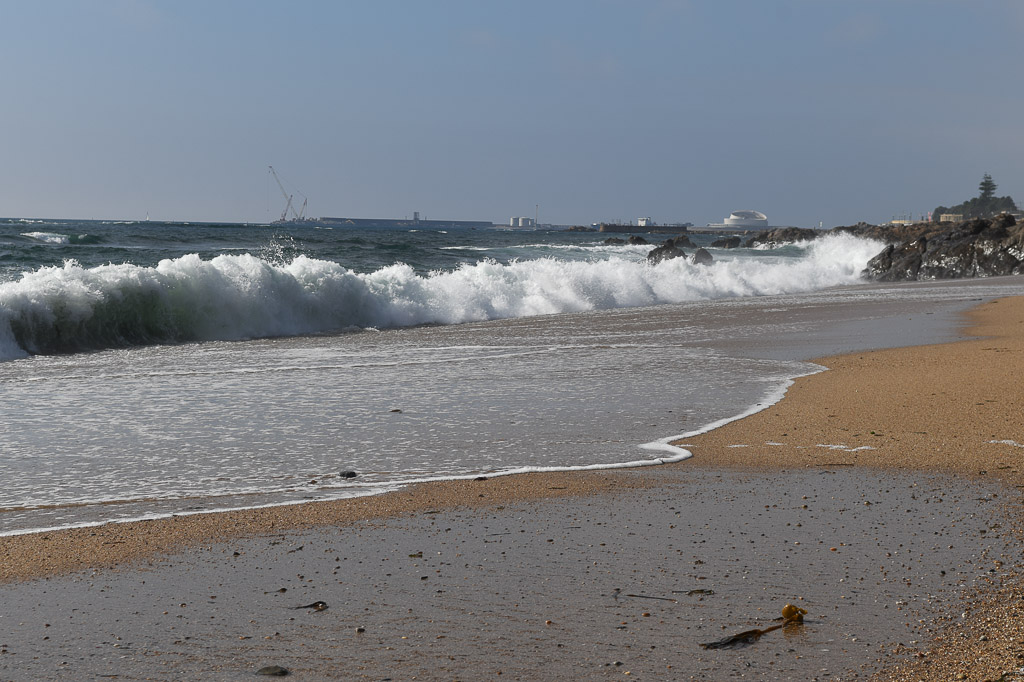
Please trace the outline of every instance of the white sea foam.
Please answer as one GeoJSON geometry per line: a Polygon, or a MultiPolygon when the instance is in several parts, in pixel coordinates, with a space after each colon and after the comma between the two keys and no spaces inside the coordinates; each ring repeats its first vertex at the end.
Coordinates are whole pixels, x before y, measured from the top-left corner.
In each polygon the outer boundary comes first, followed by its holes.
{"type": "Polygon", "coordinates": [[[868,259],[880,250],[880,243],[837,234],[809,244],[803,257],[722,260],[700,267],[683,258],[654,264],[616,257],[595,261],[572,261],[548,258],[500,263],[488,260],[422,276],[405,264],[396,264],[362,275],[333,262],[299,256],[289,263],[275,264],[251,255],[222,255],[207,261],[194,254],[160,262],[155,268],[125,264],[83,268],[73,261],[25,274],[20,280],[0,284],[0,360],[32,353],[63,352],[138,344],[212,340],[231,340],[335,331],[353,327],[397,327],[430,323],[443,324],[733,297],[803,292],[856,282],[868,259]]]}
{"type": "Polygon", "coordinates": [[[22,236],[42,242],[56,244],[68,244],[70,240],[69,236],[60,234],[44,232],[31,232],[27,233],[22,233],[22,236]]]}
{"type": "Polygon", "coordinates": [[[652,442],[643,444],[639,446],[643,449],[655,451],[659,450],[669,452],[671,457],[662,460],[666,463],[684,460],[692,456],[692,452],[686,449],[687,444],[677,442],[707,433],[733,422],[738,421],[762,411],[781,401],[796,378],[816,373],[826,368],[816,365],[811,365],[812,371],[796,374],[776,384],[777,378],[765,378],[766,383],[772,386],[759,402],[749,407],[743,412],[705,425],[699,429],[676,435],[668,436],[652,442]]]}

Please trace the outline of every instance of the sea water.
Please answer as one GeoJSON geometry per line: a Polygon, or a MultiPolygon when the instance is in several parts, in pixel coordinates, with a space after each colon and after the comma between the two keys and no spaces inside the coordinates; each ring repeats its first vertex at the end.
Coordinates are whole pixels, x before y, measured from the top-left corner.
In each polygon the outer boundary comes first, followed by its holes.
{"type": "MultiPolygon", "coordinates": [[[[820,369],[806,360],[825,353],[953,337],[952,313],[981,298],[1021,292],[1018,279],[977,281],[967,285],[866,285],[859,274],[881,244],[844,235],[770,249],[710,250],[716,261],[703,267],[679,258],[652,266],[644,259],[651,246],[607,245],[598,233],[482,231],[357,231],[278,226],[0,221],[0,534],[141,518],[371,494],[416,481],[549,469],[636,466],[678,460],[690,454],[668,442],[778,401],[791,379],[820,369]]],[[[695,234],[696,243],[709,245],[713,237],[695,234]]]]}

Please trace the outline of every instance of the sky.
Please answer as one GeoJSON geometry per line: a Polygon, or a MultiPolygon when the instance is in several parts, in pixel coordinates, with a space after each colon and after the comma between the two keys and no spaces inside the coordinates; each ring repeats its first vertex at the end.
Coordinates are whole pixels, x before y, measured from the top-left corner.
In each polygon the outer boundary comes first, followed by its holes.
{"type": "Polygon", "coordinates": [[[976,196],[983,173],[1024,205],[1024,2],[1014,0],[338,0],[0,0],[0,217],[263,222],[279,218],[286,201],[267,171],[272,164],[291,194],[308,197],[307,216],[403,218],[418,210],[423,218],[506,221],[510,216],[538,216],[543,223],[580,224],[650,217],[659,222],[718,223],[736,209],[761,210],[773,225],[832,226],[920,215],[976,196]]]}

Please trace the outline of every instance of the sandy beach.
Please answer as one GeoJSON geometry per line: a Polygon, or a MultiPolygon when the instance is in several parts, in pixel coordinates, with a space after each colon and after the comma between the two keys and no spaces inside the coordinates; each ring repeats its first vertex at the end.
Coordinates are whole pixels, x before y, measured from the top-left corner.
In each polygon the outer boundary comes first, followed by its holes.
{"type": "Polygon", "coordinates": [[[281,665],[297,679],[526,679],[809,679],[1010,680],[1024,667],[1024,593],[1021,586],[1021,489],[1024,467],[1024,298],[985,302],[969,314],[971,339],[950,344],[859,353],[817,361],[830,370],[797,380],[780,404],[684,443],[695,457],[676,465],[632,471],[531,475],[425,485],[376,497],[1,538],[4,605],[0,627],[0,676],[4,679],[246,679],[264,666],[281,665]],[[772,627],[786,602],[808,609],[805,624],[768,632],[748,647],[708,650],[699,646],[738,632],[772,627]]]}

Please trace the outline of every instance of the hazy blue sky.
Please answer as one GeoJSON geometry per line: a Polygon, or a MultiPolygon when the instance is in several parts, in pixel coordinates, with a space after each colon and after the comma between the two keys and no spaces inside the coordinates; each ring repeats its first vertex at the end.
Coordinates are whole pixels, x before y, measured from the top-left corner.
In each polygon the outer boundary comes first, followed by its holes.
{"type": "Polygon", "coordinates": [[[650,216],[658,220],[719,221],[735,209],[760,209],[776,224],[832,226],[920,213],[975,196],[982,173],[991,172],[1000,190],[1024,204],[1024,2],[1017,0],[460,0],[275,1],[247,0],[0,0],[0,216],[262,221],[279,216],[285,202],[268,180],[268,163],[306,196],[313,216],[402,217],[419,210],[425,217],[494,220],[539,212],[542,222],[579,223],[650,216]]]}

